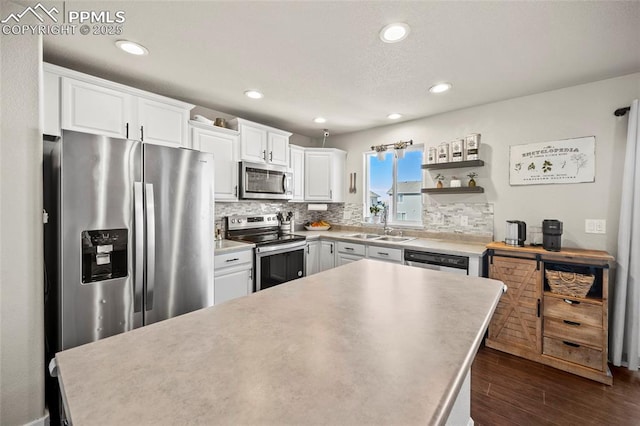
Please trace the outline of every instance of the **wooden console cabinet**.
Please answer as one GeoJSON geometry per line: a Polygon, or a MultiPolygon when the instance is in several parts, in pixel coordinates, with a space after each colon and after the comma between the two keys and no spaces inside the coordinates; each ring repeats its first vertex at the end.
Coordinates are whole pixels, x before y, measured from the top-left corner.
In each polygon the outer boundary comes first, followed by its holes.
{"type": "Polygon", "coordinates": [[[607,252],[567,248],[557,252],[546,251],[541,247],[513,247],[500,242],[494,242],[487,245],[489,257],[489,277],[503,281],[508,289],[500,301],[489,326],[486,346],[519,356],[610,385],[614,382],[607,363],[608,351],[608,303],[609,269],[614,260],[607,252]],[[561,270],[594,275],[596,280],[585,298],[573,297],[551,292],[545,274],[546,270],[561,270]]]}

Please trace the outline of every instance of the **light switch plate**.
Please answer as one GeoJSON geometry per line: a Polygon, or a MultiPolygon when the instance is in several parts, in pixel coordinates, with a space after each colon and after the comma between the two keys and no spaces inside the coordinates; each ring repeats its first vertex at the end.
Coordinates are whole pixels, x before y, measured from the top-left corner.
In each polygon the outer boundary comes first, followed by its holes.
{"type": "Polygon", "coordinates": [[[585,233],[604,234],[606,233],[606,220],[602,219],[585,219],[585,233]]]}

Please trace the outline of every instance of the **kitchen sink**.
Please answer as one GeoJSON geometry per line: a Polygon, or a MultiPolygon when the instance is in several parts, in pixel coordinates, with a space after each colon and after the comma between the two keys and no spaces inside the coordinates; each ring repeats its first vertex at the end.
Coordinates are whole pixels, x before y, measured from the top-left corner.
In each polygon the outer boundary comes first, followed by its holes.
{"type": "Polygon", "coordinates": [[[390,236],[383,236],[379,238],[377,238],[377,241],[400,242],[403,242],[415,239],[416,238],[410,237],[390,236]]]}
{"type": "Polygon", "coordinates": [[[380,235],[376,234],[353,234],[351,235],[347,235],[345,236],[351,238],[366,239],[376,239],[381,237],[380,235]]]}

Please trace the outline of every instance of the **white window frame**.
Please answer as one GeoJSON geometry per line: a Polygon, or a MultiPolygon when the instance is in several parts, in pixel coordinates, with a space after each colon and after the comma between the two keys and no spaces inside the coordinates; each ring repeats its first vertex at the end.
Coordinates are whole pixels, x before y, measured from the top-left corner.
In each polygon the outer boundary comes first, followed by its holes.
{"type": "MultiPolygon", "coordinates": [[[[370,204],[369,196],[370,190],[369,184],[370,178],[370,171],[368,165],[369,156],[376,156],[376,151],[368,151],[363,153],[363,213],[363,223],[372,223],[367,220],[371,215],[369,210],[370,204]]],[[[422,217],[422,212],[420,215],[420,220],[416,221],[396,221],[397,211],[397,203],[393,203],[393,211],[389,212],[388,220],[387,224],[399,227],[417,227],[421,228],[423,226],[422,217]]],[[[397,156],[394,155],[393,168],[393,181],[392,185],[394,194],[397,193],[397,156]]],[[[407,151],[420,151],[422,155],[422,165],[424,162],[424,145],[420,144],[416,144],[407,148],[407,151]]],[[[424,208],[424,198],[421,194],[421,212],[424,208]]],[[[421,170],[421,181],[424,182],[424,176],[421,170]]],[[[393,149],[386,151],[393,153],[393,149]]]]}

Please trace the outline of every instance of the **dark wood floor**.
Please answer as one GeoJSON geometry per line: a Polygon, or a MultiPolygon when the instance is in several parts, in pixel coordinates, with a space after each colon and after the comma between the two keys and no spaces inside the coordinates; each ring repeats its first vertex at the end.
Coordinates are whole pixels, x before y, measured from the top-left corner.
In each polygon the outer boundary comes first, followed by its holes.
{"type": "Polygon", "coordinates": [[[471,399],[471,414],[476,426],[517,425],[640,425],[640,372],[631,372],[624,368],[611,367],[615,385],[608,386],[546,366],[481,346],[472,366],[471,399]]]}

